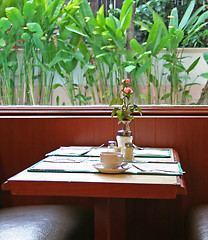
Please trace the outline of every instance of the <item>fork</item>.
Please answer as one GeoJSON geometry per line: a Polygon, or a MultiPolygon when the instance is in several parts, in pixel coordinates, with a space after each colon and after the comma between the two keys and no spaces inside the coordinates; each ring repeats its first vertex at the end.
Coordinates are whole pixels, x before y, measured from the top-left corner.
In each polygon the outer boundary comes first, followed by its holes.
{"type": "Polygon", "coordinates": [[[133,164],[133,166],[142,172],[148,172],[146,173],[151,172],[162,172],[167,173],[165,172],[170,173],[174,173],[182,174],[186,173],[183,171],[179,171],[167,170],[155,169],[147,170],[140,168],[137,166],[133,164]]]}

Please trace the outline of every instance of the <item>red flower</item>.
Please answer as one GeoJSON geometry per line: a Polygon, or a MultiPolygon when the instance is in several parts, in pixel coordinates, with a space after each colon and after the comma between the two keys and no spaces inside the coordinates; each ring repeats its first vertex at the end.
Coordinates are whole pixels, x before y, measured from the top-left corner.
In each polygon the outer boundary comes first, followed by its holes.
{"type": "Polygon", "coordinates": [[[93,55],[91,55],[89,59],[89,60],[91,63],[91,65],[94,65],[94,61],[96,60],[93,59],[93,55]]]}
{"type": "MultiPolygon", "coordinates": [[[[17,41],[20,42],[24,41],[24,39],[20,39],[20,40],[17,41]]],[[[16,43],[13,47],[13,48],[17,48],[17,47],[16,43]]]]}
{"type": "Polygon", "coordinates": [[[124,79],[123,81],[122,79],[122,84],[124,84],[128,86],[130,83],[130,79],[124,79]]]}
{"type": "Polygon", "coordinates": [[[132,94],[133,92],[133,90],[129,87],[125,87],[123,91],[127,94],[129,93],[132,94]]]}

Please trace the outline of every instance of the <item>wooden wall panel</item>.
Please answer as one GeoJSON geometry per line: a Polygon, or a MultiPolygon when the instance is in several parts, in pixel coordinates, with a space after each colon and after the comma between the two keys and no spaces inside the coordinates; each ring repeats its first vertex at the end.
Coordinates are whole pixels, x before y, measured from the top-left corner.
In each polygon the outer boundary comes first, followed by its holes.
{"type": "MultiPolygon", "coordinates": [[[[208,166],[208,159],[207,155],[208,145],[208,107],[205,111],[191,112],[190,108],[186,114],[166,112],[159,112],[158,116],[155,109],[152,115],[150,110],[141,117],[137,116],[131,126],[135,144],[139,146],[160,147],[170,147],[174,148],[178,151],[183,169],[187,172],[184,176],[187,188],[188,195],[174,200],[142,200],[140,199],[128,200],[127,209],[127,227],[130,240],[137,236],[148,234],[147,239],[183,239],[183,224],[184,218],[188,210],[196,204],[208,202],[208,190],[207,192],[208,176],[207,172],[208,166]],[[138,234],[138,226],[141,227],[138,234]]],[[[117,132],[123,126],[118,124],[117,119],[113,118],[106,114],[77,116],[73,111],[73,115],[67,114],[62,115],[57,113],[49,115],[41,113],[28,113],[25,115],[18,115],[8,113],[4,115],[0,112],[0,179],[1,183],[11,176],[42,159],[46,153],[51,151],[61,146],[76,145],[91,145],[98,146],[103,143],[107,144],[108,140],[115,140],[117,132]]],[[[62,202],[68,202],[71,204],[79,204],[92,207],[93,199],[81,199],[76,198],[66,199],[39,198],[21,197],[20,196],[13,199],[13,203],[17,204],[62,202]]]]}

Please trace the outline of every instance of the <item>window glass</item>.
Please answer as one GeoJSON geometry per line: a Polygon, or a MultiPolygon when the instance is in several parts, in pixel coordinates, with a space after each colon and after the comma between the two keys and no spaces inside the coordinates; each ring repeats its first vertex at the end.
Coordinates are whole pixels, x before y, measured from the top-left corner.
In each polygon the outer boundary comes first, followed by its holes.
{"type": "Polygon", "coordinates": [[[77,0],[68,1],[56,0],[47,1],[43,0],[25,1],[0,1],[0,105],[53,105],[57,106],[92,105],[99,105],[120,104],[122,96],[122,79],[130,79],[130,86],[133,91],[131,102],[137,105],[158,104],[184,105],[197,104],[208,104],[208,51],[207,47],[208,41],[208,10],[206,1],[174,0],[169,1],[159,0],[148,2],[144,0],[106,1],[101,0],[97,1],[77,0]]]}

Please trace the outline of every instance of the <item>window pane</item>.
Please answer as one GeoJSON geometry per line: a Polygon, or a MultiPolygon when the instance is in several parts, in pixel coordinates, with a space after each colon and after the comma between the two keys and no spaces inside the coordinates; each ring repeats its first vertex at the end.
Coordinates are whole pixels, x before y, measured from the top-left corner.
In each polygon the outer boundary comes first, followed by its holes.
{"type": "MultiPolygon", "coordinates": [[[[66,0],[64,5],[61,0],[47,1],[47,6],[39,1],[30,2],[13,0],[0,7],[0,105],[107,105],[114,99],[122,99],[122,79],[130,79],[133,92],[131,102],[138,105],[155,104],[159,105],[164,104],[178,105],[197,104],[208,104],[207,90],[208,86],[208,51],[207,47],[208,39],[207,17],[208,11],[205,5],[207,1],[199,1],[177,0],[167,1],[161,0],[153,1],[147,5],[145,0],[139,0],[135,5],[132,0],[119,1],[114,0],[70,1],[66,0]],[[198,47],[200,47],[198,56],[198,47]]],[[[113,102],[119,104],[118,100],[113,102]]]]}

